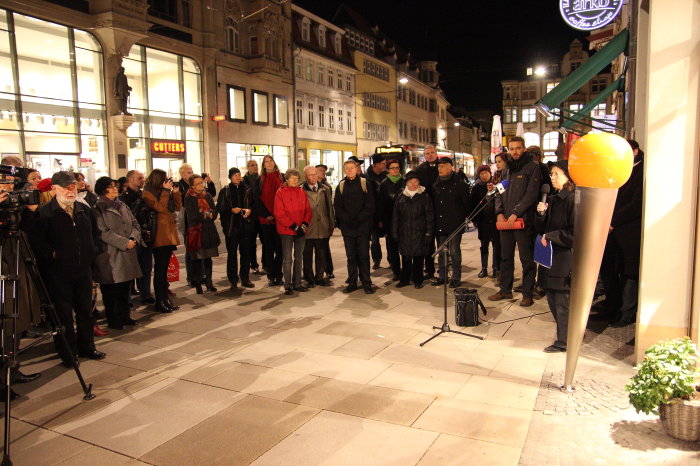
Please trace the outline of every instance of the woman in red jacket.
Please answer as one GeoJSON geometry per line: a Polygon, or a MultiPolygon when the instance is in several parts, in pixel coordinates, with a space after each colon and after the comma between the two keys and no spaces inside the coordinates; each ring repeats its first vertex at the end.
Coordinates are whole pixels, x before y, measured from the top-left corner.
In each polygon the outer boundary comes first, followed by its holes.
{"type": "Polygon", "coordinates": [[[282,257],[283,253],[279,235],[275,225],[276,221],[274,210],[275,195],[284,181],[277,165],[272,157],[268,155],[263,158],[259,186],[259,190],[256,194],[256,209],[258,213],[264,242],[263,253],[263,265],[267,273],[269,287],[282,285],[282,257]]]}
{"type": "Polygon", "coordinates": [[[307,196],[299,184],[301,174],[295,169],[288,169],[285,174],[286,183],[279,188],[275,196],[274,205],[274,213],[277,230],[280,236],[283,250],[283,268],[285,295],[293,295],[293,290],[302,291],[308,291],[307,287],[302,284],[302,264],[305,241],[304,235],[311,221],[311,211],[307,196]],[[293,274],[292,271],[292,260],[293,262],[293,274]]]}

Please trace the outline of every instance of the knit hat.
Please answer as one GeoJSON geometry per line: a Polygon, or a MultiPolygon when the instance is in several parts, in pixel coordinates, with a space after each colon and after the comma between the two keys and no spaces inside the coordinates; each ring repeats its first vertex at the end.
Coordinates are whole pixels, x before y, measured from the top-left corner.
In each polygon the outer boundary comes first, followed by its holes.
{"type": "Polygon", "coordinates": [[[490,174],[491,170],[491,169],[489,165],[480,165],[477,169],[477,176],[479,176],[482,171],[488,171],[490,174]]]}
{"type": "Polygon", "coordinates": [[[451,158],[449,157],[444,156],[439,158],[438,157],[437,163],[440,164],[447,163],[451,165],[453,165],[453,162],[451,158]]]}
{"type": "Polygon", "coordinates": [[[405,177],[406,181],[415,178],[419,179],[419,175],[418,174],[415,170],[412,170],[408,172],[405,177]]]}
{"type": "Polygon", "coordinates": [[[106,191],[112,183],[116,183],[117,182],[109,177],[105,176],[96,180],[94,188],[95,193],[99,196],[103,196],[106,191]]]}
{"type": "Polygon", "coordinates": [[[50,178],[46,178],[41,180],[38,185],[38,190],[43,193],[43,192],[47,192],[51,190],[52,186],[50,178]]]}
{"type": "Polygon", "coordinates": [[[229,169],[228,173],[228,177],[229,179],[235,174],[239,174],[241,173],[239,169],[237,167],[233,167],[229,169]]]}
{"type": "Polygon", "coordinates": [[[568,160],[564,159],[554,162],[550,162],[546,163],[551,172],[551,167],[555,166],[561,169],[565,174],[568,179],[571,180],[571,178],[568,169],[568,160]]]}

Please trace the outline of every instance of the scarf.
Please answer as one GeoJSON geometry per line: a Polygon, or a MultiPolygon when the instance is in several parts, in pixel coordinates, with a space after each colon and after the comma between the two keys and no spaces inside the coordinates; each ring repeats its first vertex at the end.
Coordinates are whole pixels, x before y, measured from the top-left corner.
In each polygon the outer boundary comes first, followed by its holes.
{"type": "Polygon", "coordinates": [[[191,196],[197,199],[199,212],[203,213],[211,211],[211,207],[207,199],[207,192],[203,191],[201,194],[196,192],[193,188],[189,188],[186,195],[191,196]]]}
{"type": "Polygon", "coordinates": [[[392,182],[395,183],[399,181],[403,177],[400,175],[393,175],[387,174],[387,178],[392,182]]]}
{"type": "Polygon", "coordinates": [[[112,208],[118,211],[120,210],[122,204],[123,204],[117,197],[115,200],[111,200],[104,196],[99,196],[99,200],[104,203],[107,208],[112,208]]]}
{"type": "Polygon", "coordinates": [[[412,198],[417,194],[421,194],[425,191],[425,187],[421,186],[420,186],[414,191],[410,191],[407,186],[404,189],[402,193],[404,195],[410,198],[412,198]]]}

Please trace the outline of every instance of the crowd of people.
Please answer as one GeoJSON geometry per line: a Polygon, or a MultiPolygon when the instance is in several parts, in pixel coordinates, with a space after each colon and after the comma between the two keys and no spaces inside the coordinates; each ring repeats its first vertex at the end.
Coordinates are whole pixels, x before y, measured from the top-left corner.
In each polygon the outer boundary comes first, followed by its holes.
{"type": "MultiPolygon", "coordinates": [[[[137,324],[130,314],[136,300],[161,313],[177,311],[166,273],[175,249],[184,241],[187,282],[199,294],[216,291],[211,263],[223,241],[227,253],[226,274],[231,290],[255,287],[250,274],[265,274],[271,287],[283,286],[285,296],[331,285],[334,274],[329,240],[338,227],[344,244],[348,276],[342,292],[375,293],[370,270],[380,268],[384,248],[395,286],[422,288],[427,280],[434,286],[460,287],[462,280],[462,226],[473,211],[479,212],[472,220],[479,232],[481,267],[476,278],[487,278],[490,253],[492,276],[498,283],[498,291],[487,298],[492,301],[512,299],[514,289],[522,294],[519,306],[530,307],[535,299],[545,296],[557,324],[557,338],[546,352],[565,351],[573,238],[575,186],[569,175],[566,159],[544,165],[539,147],[526,148],[522,137],[510,138],[507,150],[495,156],[495,164],[479,166],[473,186],[448,157],[439,157],[434,146],[425,147],[425,161],[402,176],[404,161],[375,153],[365,174],[358,159],[352,156],[343,163],[344,177],[334,189],[325,179],[325,165],[307,166],[301,172],[292,168],[282,173],[272,156],[264,156],[260,170],[255,159],[247,162],[245,177],[237,166],[228,169],[229,182],[218,191],[207,174],[194,174],[191,165],[182,164],[178,182],[158,168],[147,175],[131,169],[123,179],[98,178],[91,189],[81,172],[61,171],[43,181],[36,170],[28,170],[27,188],[40,190],[40,205],[25,206],[21,227],[28,237],[59,318],[66,329],[68,346],[55,342],[64,364],[70,366],[75,355],[97,360],[106,356],[95,348],[94,336],[107,333],[95,324],[93,286],[99,284],[108,328],[120,329],[137,324]],[[552,268],[537,267],[533,255],[537,234],[544,245],[551,243],[554,251],[552,268]],[[515,249],[517,245],[523,280],[520,287],[513,287],[515,249]],[[434,251],[455,232],[446,248],[450,255],[440,254],[436,275],[434,251]],[[497,183],[508,180],[506,191],[496,190],[497,183]],[[258,237],[263,255],[258,263],[258,237]],[[549,193],[544,202],[540,199],[542,191],[549,193]]],[[[607,298],[599,314],[623,326],[635,320],[639,246],[628,239],[641,235],[641,150],[632,140],[636,163],[631,180],[620,190],[602,271],[607,298]]],[[[6,179],[0,198],[0,206],[16,186],[6,179]]],[[[21,166],[21,159],[4,158],[2,164],[21,166]]]]}

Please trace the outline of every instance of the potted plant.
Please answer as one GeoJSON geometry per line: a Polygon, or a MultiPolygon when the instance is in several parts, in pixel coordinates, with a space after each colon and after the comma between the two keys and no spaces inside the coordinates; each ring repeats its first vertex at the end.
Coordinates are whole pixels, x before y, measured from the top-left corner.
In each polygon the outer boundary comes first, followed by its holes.
{"type": "Polygon", "coordinates": [[[637,373],[626,387],[630,402],[637,412],[658,414],[667,433],[672,437],[688,441],[700,441],[700,394],[698,390],[697,349],[688,337],[663,341],[652,346],[646,351],[644,360],[635,367],[637,373]]]}

